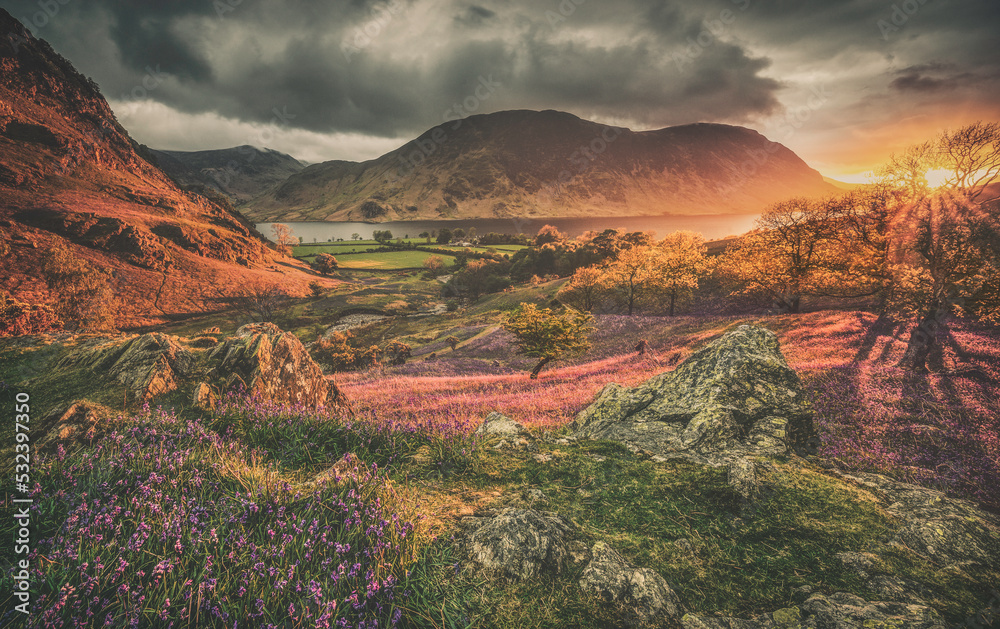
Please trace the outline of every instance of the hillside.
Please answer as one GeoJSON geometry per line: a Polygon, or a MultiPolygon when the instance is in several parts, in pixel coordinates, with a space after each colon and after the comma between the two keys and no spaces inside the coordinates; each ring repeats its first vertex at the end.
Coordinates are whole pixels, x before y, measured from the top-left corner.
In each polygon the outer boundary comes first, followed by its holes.
{"type": "Polygon", "coordinates": [[[197,151],[174,151],[150,149],[156,164],[176,182],[185,188],[205,186],[226,195],[235,203],[248,201],[303,169],[306,165],[289,155],[270,149],[243,145],[233,148],[197,151]]]}
{"type": "Polygon", "coordinates": [[[360,220],[378,222],[391,220],[513,217],[644,216],[678,214],[756,213],[772,202],[794,196],[820,196],[837,190],[787,148],[747,128],[717,124],[694,124],[640,132],[597,124],[563,112],[518,110],[479,115],[434,127],[407,144],[379,158],[365,162],[331,161],[310,166],[248,205],[242,210],[256,221],[293,220],[360,220]]]}
{"type": "Polygon", "coordinates": [[[120,322],[125,325],[137,325],[215,307],[220,293],[240,284],[283,282],[291,292],[302,292],[310,277],[297,262],[277,259],[265,240],[242,216],[197,194],[182,190],[149,161],[141,148],[118,123],[96,84],[79,73],[44,41],[33,37],[19,22],[0,9],[0,31],[12,34],[0,42],[0,229],[6,254],[0,286],[24,302],[37,303],[56,299],[41,280],[40,268],[48,250],[61,245],[112,276],[123,307],[120,322]]]}

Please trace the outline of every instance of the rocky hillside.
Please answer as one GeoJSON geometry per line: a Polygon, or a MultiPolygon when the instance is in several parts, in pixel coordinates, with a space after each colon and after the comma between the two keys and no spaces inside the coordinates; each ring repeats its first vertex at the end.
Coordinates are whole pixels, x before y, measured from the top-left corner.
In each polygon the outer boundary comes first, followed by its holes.
{"type": "Polygon", "coordinates": [[[244,283],[286,283],[292,292],[300,292],[310,278],[294,267],[277,274],[274,255],[263,238],[244,217],[200,195],[183,190],[147,159],[146,153],[119,124],[95,83],[78,72],[44,41],[36,38],[11,16],[0,9],[0,32],[11,34],[0,42],[0,236],[5,250],[1,287],[29,304],[57,299],[38,278],[46,251],[61,245],[114,277],[124,308],[122,324],[138,324],[214,306],[219,287],[244,283]]]}
{"type": "Polygon", "coordinates": [[[182,187],[196,189],[206,187],[228,196],[235,203],[248,201],[302,170],[306,165],[289,155],[270,149],[244,145],[226,149],[195,151],[173,151],[149,149],[157,165],[182,187]]]}
{"type": "Polygon", "coordinates": [[[514,217],[641,216],[676,214],[756,213],[772,202],[793,196],[815,196],[833,193],[837,189],[788,149],[747,128],[715,124],[694,124],[640,132],[597,124],[560,111],[519,111],[478,115],[434,127],[401,148],[368,162],[333,161],[312,165],[245,207],[244,212],[256,220],[348,220],[381,221],[414,219],[514,217]]]}

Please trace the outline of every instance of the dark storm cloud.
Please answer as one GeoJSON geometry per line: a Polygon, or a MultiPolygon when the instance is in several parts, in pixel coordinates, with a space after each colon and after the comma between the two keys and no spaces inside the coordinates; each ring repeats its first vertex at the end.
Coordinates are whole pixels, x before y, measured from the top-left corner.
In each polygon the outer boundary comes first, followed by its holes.
{"type": "Polygon", "coordinates": [[[956,72],[956,64],[934,63],[929,63],[909,67],[896,72],[897,77],[890,83],[890,87],[898,91],[927,92],[934,92],[958,88],[962,86],[975,84],[983,80],[981,76],[968,72],[956,72]]]}
{"type": "MultiPolygon", "coordinates": [[[[807,91],[806,81],[826,81],[834,94],[867,93],[912,98],[974,83],[983,97],[996,96],[1000,53],[995,45],[1000,5],[990,0],[623,0],[496,0],[440,2],[425,0],[340,1],[280,0],[71,0],[39,33],[100,84],[109,98],[132,93],[152,68],[167,77],[142,95],[186,114],[212,113],[241,122],[273,122],[275,109],[289,112],[285,125],[322,133],[351,132],[390,137],[416,134],[454,114],[480,113],[510,108],[552,108],[646,128],[704,120],[743,123],[781,113],[787,93],[807,91]],[[485,98],[472,97],[484,81],[496,87],[485,98]],[[933,62],[947,65],[947,70],[919,67],[933,62]]],[[[15,17],[29,16],[39,9],[35,1],[5,2],[15,17]]]]}

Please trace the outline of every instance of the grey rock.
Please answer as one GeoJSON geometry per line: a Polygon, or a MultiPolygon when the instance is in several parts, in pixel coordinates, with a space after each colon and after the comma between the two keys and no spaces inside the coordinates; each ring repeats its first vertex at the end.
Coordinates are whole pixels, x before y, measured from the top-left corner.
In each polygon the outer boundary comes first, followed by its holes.
{"type": "Polygon", "coordinates": [[[686,614],[681,620],[682,626],[686,629],[865,629],[872,627],[917,629],[945,629],[947,625],[939,614],[932,608],[922,605],[880,601],[870,602],[852,594],[839,592],[828,596],[814,594],[799,606],[781,609],[752,619],[745,619],[726,617],[711,617],[686,614]]]}
{"type": "Polygon", "coordinates": [[[817,443],[810,409],[797,374],[787,365],[775,334],[759,326],[741,325],[696,352],[673,371],[662,373],[631,389],[615,384],[607,385],[592,404],[578,415],[574,423],[575,436],[619,441],[635,451],[644,450],[653,455],[684,456],[705,462],[717,462],[729,452],[776,455],[793,450],[803,455],[813,453],[817,443]]]}
{"type": "Polygon", "coordinates": [[[845,627],[906,627],[912,629],[943,629],[947,626],[937,611],[927,606],[893,602],[869,602],[855,595],[843,592],[839,592],[829,596],[813,595],[802,606],[802,610],[807,616],[805,627],[845,627]]]}
{"type": "Polygon", "coordinates": [[[627,610],[623,620],[630,625],[640,625],[652,622],[678,618],[680,610],[679,598],[666,581],[656,572],[647,568],[639,568],[628,562],[612,548],[603,542],[599,542],[591,549],[592,558],[583,572],[580,582],[581,590],[613,603],[621,605],[627,610]]]}
{"type": "Polygon", "coordinates": [[[564,570],[570,555],[568,543],[572,525],[568,520],[555,513],[538,511],[531,509],[507,508],[495,516],[487,518],[477,518],[465,533],[464,550],[469,561],[488,571],[500,574],[515,580],[522,580],[534,577],[542,573],[558,574],[564,570]]]}
{"type": "Polygon", "coordinates": [[[514,440],[519,437],[523,437],[528,434],[527,431],[523,425],[498,412],[491,412],[486,417],[483,422],[476,430],[474,434],[478,436],[489,438],[497,437],[502,438],[510,438],[514,440]]]}
{"type": "Polygon", "coordinates": [[[921,604],[926,603],[922,597],[925,588],[919,584],[887,573],[878,566],[875,555],[869,553],[843,552],[836,555],[845,566],[864,580],[868,589],[875,593],[882,599],[888,601],[921,604]]]}
{"type": "Polygon", "coordinates": [[[974,567],[1000,570],[1000,518],[982,510],[969,501],[948,497],[940,491],[899,482],[877,474],[839,474],[843,479],[854,482],[870,490],[887,503],[886,511],[903,523],[891,543],[909,549],[937,563],[959,568],[974,567]]]}
{"type": "Polygon", "coordinates": [[[730,463],[727,472],[727,482],[737,495],[738,504],[741,514],[749,515],[758,499],[760,492],[760,488],[757,478],[756,467],[754,463],[745,457],[740,457],[730,463]]]}

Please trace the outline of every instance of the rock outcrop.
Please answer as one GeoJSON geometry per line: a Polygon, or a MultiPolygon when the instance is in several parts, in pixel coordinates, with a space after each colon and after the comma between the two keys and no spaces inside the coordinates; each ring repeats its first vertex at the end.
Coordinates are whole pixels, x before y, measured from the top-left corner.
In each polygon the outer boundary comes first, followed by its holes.
{"type": "Polygon", "coordinates": [[[858,473],[853,475],[841,474],[842,479],[861,485],[878,496],[887,504],[886,511],[902,523],[892,542],[940,564],[962,569],[970,568],[1000,569],[1000,518],[985,512],[969,501],[948,497],[940,491],[896,481],[877,474],[858,473]]]}
{"type": "Polygon", "coordinates": [[[751,620],[728,617],[711,617],[687,614],[680,620],[685,629],[857,629],[873,627],[920,629],[945,629],[947,625],[936,610],[926,606],[884,601],[870,602],[849,593],[840,592],[827,596],[817,594],[811,596],[799,606],[784,608],[751,620]]]}
{"type": "Polygon", "coordinates": [[[309,407],[348,405],[337,385],[325,378],[302,344],[293,334],[284,332],[272,323],[255,323],[240,327],[235,336],[226,339],[208,350],[179,337],[156,333],[87,342],[60,360],[56,368],[85,372],[83,377],[112,378],[127,389],[127,402],[161,401],[168,393],[183,392],[186,398],[184,402],[208,411],[214,409],[220,395],[238,389],[271,402],[309,407]]]}
{"type": "Polygon", "coordinates": [[[662,456],[684,456],[703,462],[717,463],[750,453],[772,455],[793,451],[803,454],[815,452],[816,441],[811,412],[797,375],[787,364],[781,352],[776,335],[760,326],[741,325],[695,353],[674,370],[660,374],[631,389],[613,383],[605,387],[594,402],[577,416],[574,426],[576,436],[624,442],[627,446],[662,456]]]}
{"type": "Polygon", "coordinates": [[[508,508],[493,517],[473,519],[468,525],[464,539],[465,554],[470,562],[489,572],[502,575],[515,580],[522,580],[535,577],[542,573],[559,574],[565,569],[570,557],[569,540],[572,524],[565,518],[555,513],[528,509],[508,508]]]}
{"type": "Polygon", "coordinates": [[[105,434],[106,424],[113,415],[109,409],[80,399],[67,407],[59,408],[49,413],[31,428],[36,450],[41,451],[51,450],[61,444],[90,443],[105,434]]]}
{"type": "Polygon", "coordinates": [[[621,606],[626,611],[622,619],[629,626],[640,626],[669,619],[675,620],[679,617],[680,605],[679,598],[666,581],[652,569],[637,567],[628,562],[612,548],[603,542],[597,542],[591,551],[592,559],[584,570],[579,584],[583,591],[599,597],[610,603],[621,606]]]}
{"type": "Polygon", "coordinates": [[[303,345],[293,334],[284,332],[273,323],[255,323],[242,326],[232,338],[227,339],[210,352],[207,359],[212,366],[209,375],[211,379],[223,383],[226,390],[240,385],[250,394],[280,403],[313,407],[347,403],[344,397],[334,382],[325,380],[321,369],[312,359],[303,345]]]}
{"type": "Polygon", "coordinates": [[[61,361],[59,367],[86,367],[98,375],[111,376],[127,388],[132,400],[145,402],[176,390],[181,380],[191,373],[195,360],[193,354],[181,345],[179,337],[156,333],[151,333],[100,345],[71,354],[61,361]]]}

